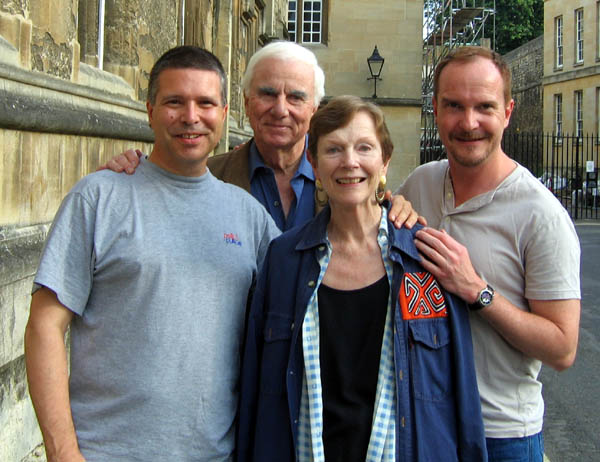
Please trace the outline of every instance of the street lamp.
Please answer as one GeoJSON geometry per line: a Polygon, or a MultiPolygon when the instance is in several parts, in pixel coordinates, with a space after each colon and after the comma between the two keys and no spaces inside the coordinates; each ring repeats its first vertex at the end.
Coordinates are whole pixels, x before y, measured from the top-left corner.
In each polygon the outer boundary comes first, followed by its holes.
{"type": "Polygon", "coordinates": [[[376,84],[377,80],[382,80],[380,76],[385,59],[379,54],[377,46],[375,46],[374,50],[371,56],[367,60],[368,65],[371,76],[370,78],[367,78],[367,80],[374,80],[374,91],[373,98],[377,98],[376,89],[376,84]]]}

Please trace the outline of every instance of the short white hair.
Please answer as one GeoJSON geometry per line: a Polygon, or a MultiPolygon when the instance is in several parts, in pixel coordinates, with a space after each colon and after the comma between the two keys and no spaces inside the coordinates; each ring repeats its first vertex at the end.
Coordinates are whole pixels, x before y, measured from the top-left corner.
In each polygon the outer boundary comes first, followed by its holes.
{"type": "Polygon", "coordinates": [[[273,41],[256,52],[250,59],[248,63],[247,68],[242,80],[242,84],[244,95],[248,96],[256,65],[260,62],[265,59],[271,58],[284,61],[291,60],[299,61],[312,66],[314,73],[314,106],[318,107],[325,94],[324,84],[325,80],[324,72],[318,64],[317,58],[312,51],[293,42],[285,41],[273,41]]]}

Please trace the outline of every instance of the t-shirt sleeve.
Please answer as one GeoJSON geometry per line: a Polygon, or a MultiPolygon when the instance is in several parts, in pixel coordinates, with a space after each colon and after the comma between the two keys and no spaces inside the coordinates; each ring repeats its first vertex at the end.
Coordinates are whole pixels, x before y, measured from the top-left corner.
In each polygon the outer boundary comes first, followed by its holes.
{"type": "Polygon", "coordinates": [[[558,213],[538,225],[525,249],[525,295],[526,299],[543,300],[580,299],[580,244],[573,224],[566,213],[558,213]]]}
{"type": "Polygon", "coordinates": [[[41,286],[45,286],[56,293],[59,301],[74,313],[81,315],[85,308],[91,289],[94,264],[94,246],[95,210],[80,192],[70,192],[63,201],[56,215],[46,240],[37,273],[34,279],[33,292],[41,286]]]}

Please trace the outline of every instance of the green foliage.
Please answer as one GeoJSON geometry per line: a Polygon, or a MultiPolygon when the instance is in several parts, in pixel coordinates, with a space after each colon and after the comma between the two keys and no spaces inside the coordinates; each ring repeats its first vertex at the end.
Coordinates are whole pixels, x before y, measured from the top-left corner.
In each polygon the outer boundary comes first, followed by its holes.
{"type": "MultiPolygon", "coordinates": [[[[503,54],[516,48],[539,36],[543,33],[543,10],[544,0],[495,0],[495,50],[503,54]]],[[[467,7],[486,7],[490,9],[494,8],[494,0],[455,0],[451,2],[444,0],[424,0],[424,18],[431,28],[436,24],[440,27],[444,18],[450,17],[451,8],[456,9],[463,5],[467,7]]],[[[489,17],[485,25],[485,36],[493,39],[493,18],[489,17]]]]}
{"type": "MultiPolygon", "coordinates": [[[[496,51],[503,54],[514,49],[543,34],[543,0],[496,0],[496,51]]],[[[491,32],[491,28],[486,28],[486,36],[491,32]]]]}

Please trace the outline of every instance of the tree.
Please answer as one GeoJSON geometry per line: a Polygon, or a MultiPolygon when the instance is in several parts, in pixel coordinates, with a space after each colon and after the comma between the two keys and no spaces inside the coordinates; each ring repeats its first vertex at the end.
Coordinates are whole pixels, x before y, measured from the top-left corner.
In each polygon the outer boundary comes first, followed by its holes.
{"type": "MultiPolygon", "coordinates": [[[[502,54],[512,50],[537,37],[543,33],[543,0],[495,0],[495,50],[502,54]]],[[[486,7],[488,12],[494,11],[494,0],[424,0],[424,24],[427,33],[444,27],[448,18],[452,15],[451,11],[466,7],[486,7]]],[[[485,22],[485,37],[493,39],[494,35],[493,19],[490,15],[485,22]]]]}
{"type": "MultiPolygon", "coordinates": [[[[500,54],[504,54],[514,49],[543,34],[543,0],[496,0],[496,49],[500,54]]],[[[486,28],[486,34],[487,36],[490,29],[486,28]]]]}

